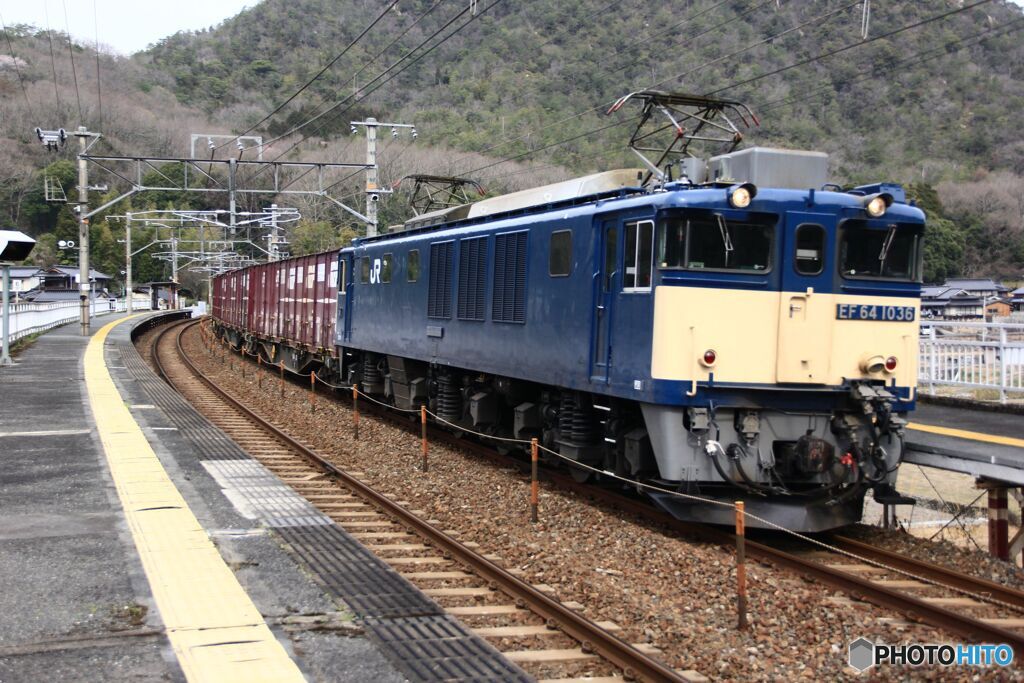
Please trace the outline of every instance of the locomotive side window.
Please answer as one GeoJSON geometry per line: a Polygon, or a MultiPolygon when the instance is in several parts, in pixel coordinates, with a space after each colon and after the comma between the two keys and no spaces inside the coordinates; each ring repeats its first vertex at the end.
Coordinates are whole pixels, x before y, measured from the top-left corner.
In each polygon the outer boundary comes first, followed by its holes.
{"type": "Polygon", "coordinates": [[[570,275],[572,267],[572,230],[564,230],[552,233],[549,247],[549,275],[555,277],[570,275]]]}
{"type": "Polygon", "coordinates": [[[420,269],[420,254],[418,249],[409,251],[407,259],[407,282],[414,282],[418,281],[420,269]]]}
{"type": "Polygon", "coordinates": [[[625,224],[625,231],[626,242],[624,255],[625,261],[623,284],[623,291],[650,291],[653,254],[653,237],[654,225],[653,221],[640,221],[625,224]]]}
{"type": "Polygon", "coordinates": [[[604,260],[603,291],[610,292],[612,289],[617,262],[617,237],[618,231],[616,226],[612,225],[606,228],[606,232],[604,260]]]}
{"type": "Polygon", "coordinates": [[[720,214],[696,217],[672,216],[663,221],[659,232],[658,261],[661,268],[683,268],[697,270],[719,270],[765,272],[770,269],[774,226],[763,222],[741,222],[727,219],[720,214]]]}
{"type": "Polygon", "coordinates": [[[370,261],[369,257],[362,257],[360,260],[360,267],[359,280],[360,284],[365,284],[369,282],[370,270],[370,261]]]}
{"type": "Polygon", "coordinates": [[[826,238],[826,233],[822,226],[814,224],[799,225],[796,231],[795,238],[794,267],[800,275],[817,275],[821,273],[824,265],[824,254],[826,238]]]}
{"type": "Polygon", "coordinates": [[[844,277],[893,279],[911,281],[919,281],[921,255],[920,242],[921,226],[891,224],[880,228],[871,227],[864,221],[849,220],[842,224],[839,262],[840,272],[844,277]]]}
{"type": "Polygon", "coordinates": [[[380,282],[385,283],[390,283],[391,281],[393,256],[391,253],[385,253],[382,258],[381,265],[380,282]]]}

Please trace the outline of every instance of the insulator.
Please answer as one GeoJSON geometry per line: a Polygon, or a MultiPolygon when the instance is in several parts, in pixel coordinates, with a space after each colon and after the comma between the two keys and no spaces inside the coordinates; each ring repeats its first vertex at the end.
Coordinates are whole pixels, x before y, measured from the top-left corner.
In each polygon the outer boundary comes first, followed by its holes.
{"type": "Polygon", "coordinates": [[[437,407],[438,415],[445,420],[454,421],[461,420],[463,411],[462,406],[462,395],[452,376],[448,375],[439,375],[437,382],[438,393],[437,396],[437,407]]]}

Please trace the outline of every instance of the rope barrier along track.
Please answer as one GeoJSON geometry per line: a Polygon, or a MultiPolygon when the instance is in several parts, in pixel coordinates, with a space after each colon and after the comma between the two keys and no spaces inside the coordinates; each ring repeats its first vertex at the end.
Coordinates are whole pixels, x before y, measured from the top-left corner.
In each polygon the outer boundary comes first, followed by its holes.
{"type": "Polygon", "coordinates": [[[182,346],[181,337],[184,331],[202,321],[192,321],[178,328],[176,344],[179,358],[198,379],[235,408],[341,482],[362,498],[461,561],[486,580],[491,581],[511,597],[522,600],[538,615],[553,622],[568,635],[622,669],[627,676],[646,681],[684,681],[682,677],[672,669],[635,648],[581,615],[468,548],[461,543],[352,476],[255,413],[205,375],[188,357],[182,346]]]}
{"type": "MultiPolygon", "coordinates": [[[[747,539],[746,548],[751,558],[772,563],[857,596],[882,607],[904,613],[907,617],[960,635],[970,640],[1011,644],[1017,652],[1024,652],[1024,635],[990,624],[872,582],[861,577],[767,545],[747,539]]],[[[834,553],[926,584],[953,591],[976,600],[1024,613],[1024,593],[1007,587],[997,591],[993,584],[934,565],[915,561],[896,562],[883,551],[864,544],[856,547],[845,539],[835,545],[789,529],[744,510],[744,517],[834,553]],[[883,560],[865,556],[869,551],[883,560]]],[[[721,545],[731,545],[736,542],[732,533],[709,526],[683,522],[644,503],[600,487],[582,485],[565,476],[546,470],[544,474],[559,484],[665,525],[678,532],[696,534],[721,545]]],[[[541,445],[540,450],[569,465],[620,481],[631,488],[651,490],[702,503],[734,508],[732,503],[674,491],[627,478],[573,460],[541,445]]],[[[446,420],[428,410],[427,414],[439,425],[446,425],[484,440],[529,446],[530,441],[484,434],[446,420]]],[[[418,413],[418,409],[403,409],[378,400],[356,389],[358,397],[381,407],[383,412],[418,413]]],[[[464,448],[470,443],[438,429],[451,444],[464,448]]],[[[487,457],[508,464],[509,459],[481,446],[487,457]]],[[[348,391],[354,389],[352,385],[323,384],[348,391]]]]}

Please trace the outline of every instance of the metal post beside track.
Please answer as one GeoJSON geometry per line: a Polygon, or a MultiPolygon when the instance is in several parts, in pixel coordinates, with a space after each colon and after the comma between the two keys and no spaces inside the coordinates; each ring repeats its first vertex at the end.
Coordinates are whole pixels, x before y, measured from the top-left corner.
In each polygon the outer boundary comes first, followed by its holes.
{"type": "Polygon", "coordinates": [[[737,501],[735,505],[736,515],[735,521],[737,552],[737,593],[738,629],[743,630],[748,629],[745,559],[745,505],[743,501],[737,501]]]}
{"type": "Polygon", "coordinates": [[[257,358],[257,364],[258,368],[257,375],[257,382],[258,388],[262,389],[262,380],[263,376],[262,367],[262,357],[258,353],[257,358]]]}
{"type": "Polygon", "coordinates": [[[538,477],[538,442],[537,438],[531,438],[531,445],[531,522],[535,523],[538,522],[539,490],[538,477]]]}
{"type": "Polygon", "coordinates": [[[283,359],[279,365],[280,375],[280,396],[284,398],[285,392],[284,367],[283,359]]]}
{"type": "Polygon", "coordinates": [[[316,400],[316,395],[315,391],[316,385],[316,376],[315,371],[311,371],[310,378],[310,412],[315,414],[316,400]]]}
{"type": "Polygon", "coordinates": [[[422,465],[422,471],[427,473],[428,467],[428,451],[427,428],[427,411],[426,406],[421,406],[421,431],[422,465]]]}
{"type": "Polygon", "coordinates": [[[353,436],[357,441],[359,438],[359,421],[358,398],[359,393],[358,390],[358,383],[354,383],[352,387],[353,415],[353,436]]]}

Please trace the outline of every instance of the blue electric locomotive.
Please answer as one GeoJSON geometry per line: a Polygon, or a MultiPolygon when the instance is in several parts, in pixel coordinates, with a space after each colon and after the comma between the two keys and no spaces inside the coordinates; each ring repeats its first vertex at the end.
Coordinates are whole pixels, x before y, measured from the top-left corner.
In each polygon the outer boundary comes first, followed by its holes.
{"type": "MultiPolygon", "coordinates": [[[[757,187],[757,172],[742,182],[668,182],[654,190],[638,185],[642,171],[625,169],[422,215],[391,234],[361,239],[339,253],[340,290],[335,334],[344,378],[405,409],[424,403],[446,420],[477,431],[525,439],[534,437],[573,461],[726,502],[745,496],[751,512],[792,529],[821,530],[859,520],[865,491],[873,487],[876,498],[892,503],[895,470],[901,456],[903,414],[914,406],[923,212],[907,204],[899,186],[863,187],[850,192],[757,187]]],[[[731,511],[659,494],[658,501],[680,517],[727,523],[731,511]]],[[[728,156],[730,161],[756,157],[758,167],[793,166],[793,153],[756,148],[728,156]]]]}
{"type": "MultiPolygon", "coordinates": [[[[746,500],[748,511],[772,524],[810,532],[859,521],[867,490],[883,503],[905,502],[894,490],[906,412],[913,409],[917,372],[918,322],[924,213],[908,203],[899,185],[873,185],[846,190],[826,184],[824,154],[756,148],[732,152],[742,137],[724,114],[750,112],[737,103],[646,91],[626,96],[646,102],[640,129],[659,111],[670,119],[668,152],[681,140],[707,140],[717,125],[731,151],[705,161],[683,154],[678,177],[644,156],[649,133],[638,132],[630,143],[648,168],[613,171],[419,215],[384,235],[359,239],[337,254],[337,302],[334,349],[253,331],[251,323],[219,321],[229,337],[301,371],[317,365],[320,374],[359,384],[362,391],[407,410],[426,404],[433,413],[467,430],[520,439],[538,438],[546,447],[587,468],[573,468],[582,478],[595,469],[694,495],[694,499],[653,492],[654,500],[680,518],[730,524],[732,510],[697,499],[746,500]]],[[[243,321],[249,278],[234,278],[213,311],[235,310],[243,321]]],[[[280,269],[280,307],[305,301],[280,269]]],[[[278,324],[277,310],[254,316],[278,324]]]]}

